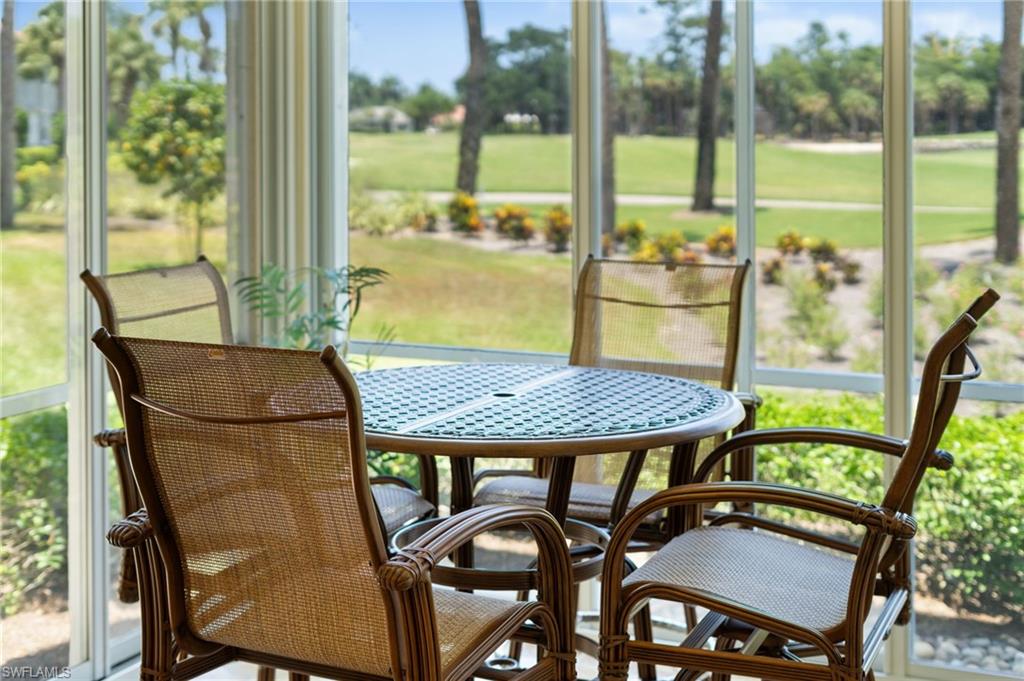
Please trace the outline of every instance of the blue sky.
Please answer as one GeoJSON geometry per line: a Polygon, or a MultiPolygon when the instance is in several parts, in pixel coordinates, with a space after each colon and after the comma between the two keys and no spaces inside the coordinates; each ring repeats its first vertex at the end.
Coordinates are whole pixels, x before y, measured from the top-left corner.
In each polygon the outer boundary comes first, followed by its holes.
{"type": "MultiPolygon", "coordinates": [[[[466,66],[467,56],[465,20],[460,0],[353,0],[349,3],[350,25],[350,67],[376,78],[396,74],[409,88],[427,82],[449,93],[466,66]]],[[[846,30],[854,44],[881,43],[882,1],[802,1],[756,0],[755,5],[755,50],[758,61],[766,60],[776,46],[793,44],[812,21],[823,21],[832,32],[846,30]]],[[[1001,37],[1001,0],[963,0],[959,2],[915,0],[912,15],[914,36],[935,31],[948,35],[1001,37]]],[[[502,39],[509,29],[530,23],[547,28],[564,28],[570,25],[571,8],[569,0],[482,0],[481,9],[485,35],[502,39]]],[[[608,10],[610,39],[615,48],[639,54],[652,54],[660,50],[663,15],[652,3],[629,0],[609,0],[608,10]]],[[[32,0],[15,1],[15,29],[19,29],[34,18],[45,2],[32,0]]],[[[224,10],[218,6],[207,11],[214,29],[214,43],[223,50],[225,35],[224,10]]],[[[122,1],[115,4],[128,12],[147,13],[147,3],[142,1],[122,1]]],[[[185,35],[198,39],[198,30],[192,21],[185,27],[185,35]]],[[[733,1],[726,0],[726,15],[732,14],[733,1]]],[[[163,41],[159,41],[159,50],[169,53],[163,41]]],[[[156,19],[150,15],[147,26],[156,19]]]]}

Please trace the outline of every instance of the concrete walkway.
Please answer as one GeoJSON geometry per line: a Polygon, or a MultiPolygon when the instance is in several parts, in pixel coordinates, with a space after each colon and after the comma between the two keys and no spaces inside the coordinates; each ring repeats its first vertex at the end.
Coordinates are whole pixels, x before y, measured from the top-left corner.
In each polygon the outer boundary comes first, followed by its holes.
{"type": "MultiPolygon", "coordinates": [[[[778,208],[870,212],[881,212],[881,203],[843,202],[790,199],[757,199],[756,206],[764,208],[778,208]]],[[[555,204],[570,205],[572,195],[567,192],[478,192],[475,197],[482,203],[555,204]]],[[[688,210],[691,203],[691,196],[630,194],[617,194],[617,204],[625,206],[668,206],[688,210]]],[[[935,213],[958,214],[986,213],[990,210],[983,207],[937,206],[918,206],[914,210],[920,213],[935,213]]],[[[423,193],[432,203],[445,203],[451,199],[452,192],[432,192],[423,193]]],[[[376,199],[381,200],[396,197],[400,192],[392,190],[376,190],[369,193],[376,199]]],[[[715,202],[719,207],[735,207],[735,197],[717,197],[715,202]]]]}

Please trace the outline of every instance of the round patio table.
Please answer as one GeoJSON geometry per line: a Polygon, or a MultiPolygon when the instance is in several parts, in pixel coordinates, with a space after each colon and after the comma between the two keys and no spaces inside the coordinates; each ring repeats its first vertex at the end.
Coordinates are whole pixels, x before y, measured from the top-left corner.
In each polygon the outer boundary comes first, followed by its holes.
{"type": "Polygon", "coordinates": [[[576,456],[642,450],[693,443],[728,431],[743,420],[744,408],[731,393],[689,380],[658,374],[563,365],[478,363],[421,366],[361,372],[357,379],[362,397],[367,445],[372,448],[423,456],[449,456],[452,461],[452,509],[454,513],[472,505],[472,457],[547,458],[552,460],[547,508],[564,526],[576,456]]]}

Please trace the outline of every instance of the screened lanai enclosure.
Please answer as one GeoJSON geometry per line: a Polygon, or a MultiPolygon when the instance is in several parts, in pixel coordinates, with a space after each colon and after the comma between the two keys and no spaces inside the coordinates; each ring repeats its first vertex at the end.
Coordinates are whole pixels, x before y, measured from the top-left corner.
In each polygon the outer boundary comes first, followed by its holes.
{"type": "Polygon", "coordinates": [[[698,0],[294,0],[3,0],[0,149],[0,602],[3,678],[281,679],[769,679],[981,681],[1024,677],[1024,276],[1021,257],[1022,1],[698,0]]]}

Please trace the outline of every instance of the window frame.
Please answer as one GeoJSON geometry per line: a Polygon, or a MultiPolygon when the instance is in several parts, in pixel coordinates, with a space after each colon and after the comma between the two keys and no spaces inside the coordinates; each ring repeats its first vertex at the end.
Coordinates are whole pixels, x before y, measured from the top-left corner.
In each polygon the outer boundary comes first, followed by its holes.
{"type": "MultiPolygon", "coordinates": [[[[100,320],[76,274],[86,267],[106,272],[105,5],[98,0],[66,0],[67,45],[67,317],[68,382],[0,398],[0,415],[6,417],[65,403],[69,404],[69,576],[71,584],[72,658],[85,660],[71,667],[71,678],[89,680],[108,677],[121,656],[137,649],[137,642],[110,641],[106,603],[110,572],[105,553],[106,457],[91,441],[93,433],[102,426],[105,403],[103,367],[88,338],[100,320]]],[[[748,280],[738,380],[741,391],[763,385],[885,394],[886,432],[905,437],[915,388],[912,357],[913,251],[913,154],[910,3],[883,2],[884,165],[886,181],[883,202],[883,252],[886,282],[883,373],[874,374],[755,367],[754,280],[748,280]]],[[[320,264],[347,264],[347,84],[347,30],[347,1],[329,5],[328,21],[316,21],[311,40],[315,56],[302,67],[312,71],[313,93],[323,93],[311,113],[317,136],[327,135],[329,153],[315,158],[311,182],[317,185],[315,233],[327,254],[320,264]]],[[[574,271],[601,246],[596,217],[600,206],[600,68],[599,37],[601,13],[592,2],[572,3],[572,71],[573,245],[574,271]]],[[[753,257],[755,245],[753,0],[735,0],[733,39],[736,57],[736,147],[737,240],[739,257],[753,257]]],[[[914,662],[912,658],[913,629],[897,627],[885,650],[888,679],[1002,679],[1006,676],[914,662]]],[[[381,352],[386,356],[451,361],[518,361],[565,363],[563,354],[394,343],[381,352]]],[[[964,385],[963,398],[1024,404],[1024,384],[982,381],[964,385]]],[[[228,22],[232,53],[261,39],[251,24],[228,22]]],[[[242,232],[229,259],[238,275],[240,246],[258,247],[268,234],[242,232]]],[[[353,340],[352,350],[363,351],[373,343],[353,340]]],[[[256,98],[258,90],[240,94],[256,98]]]]}

